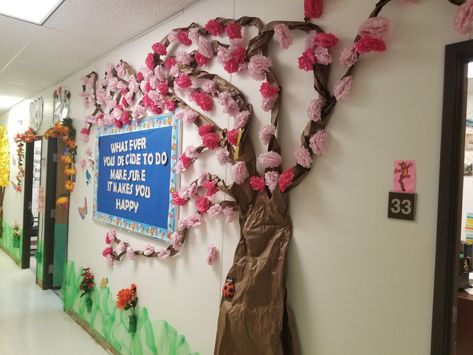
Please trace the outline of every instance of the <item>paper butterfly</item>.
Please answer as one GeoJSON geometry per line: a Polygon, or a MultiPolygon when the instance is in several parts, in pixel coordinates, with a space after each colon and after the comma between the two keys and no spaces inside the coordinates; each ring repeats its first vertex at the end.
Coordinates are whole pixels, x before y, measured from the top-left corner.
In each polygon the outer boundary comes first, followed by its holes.
{"type": "Polygon", "coordinates": [[[91,175],[88,169],[87,169],[85,173],[86,179],[86,183],[88,186],[91,181],[91,175]]]}

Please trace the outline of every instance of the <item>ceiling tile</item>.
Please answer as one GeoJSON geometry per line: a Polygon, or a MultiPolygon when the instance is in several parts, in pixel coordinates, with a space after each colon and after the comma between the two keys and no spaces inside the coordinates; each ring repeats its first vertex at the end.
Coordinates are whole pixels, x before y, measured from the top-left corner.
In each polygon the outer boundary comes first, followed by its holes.
{"type": "Polygon", "coordinates": [[[0,15],[0,55],[5,58],[13,57],[40,29],[42,27],[0,15]]]}
{"type": "Polygon", "coordinates": [[[120,0],[66,0],[44,25],[49,28],[58,29],[62,31],[79,35],[113,44],[120,44],[144,32],[174,14],[198,1],[199,0],[142,0],[138,1],[120,0]]]}
{"type": "Polygon", "coordinates": [[[17,61],[13,61],[0,76],[1,81],[17,85],[30,86],[44,88],[54,84],[71,73],[72,72],[53,68],[47,68],[37,65],[25,62],[17,61]]]}
{"type": "Polygon", "coordinates": [[[72,71],[78,70],[109,51],[114,47],[113,45],[87,40],[78,35],[73,35],[55,30],[43,28],[40,34],[30,43],[26,47],[19,55],[17,59],[23,61],[33,63],[46,67],[59,68],[63,70],[72,71]]]}

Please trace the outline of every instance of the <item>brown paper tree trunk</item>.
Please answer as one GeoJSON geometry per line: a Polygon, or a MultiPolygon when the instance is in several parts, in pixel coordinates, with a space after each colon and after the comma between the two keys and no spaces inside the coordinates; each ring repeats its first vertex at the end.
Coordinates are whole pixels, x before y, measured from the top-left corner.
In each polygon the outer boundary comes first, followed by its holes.
{"type": "Polygon", "coordinates": [[[292,233],[291,221],[287,212],[287,196],[283,196],[277,191],[271,198],[264,192],[257,196],[255,203],[246,216],[240,220],[242,227],[240,240],[236,250],[233,264],[227,276],[235,279],[235,293],[232,299],[222,297],[218,322],[215,350],[215,354],[222,355],[262,355],[266,354],[279,355],[297,354],[297,345],[289,311],[287,310],[285,285],[287,269],[287,249],[292,233]]]}

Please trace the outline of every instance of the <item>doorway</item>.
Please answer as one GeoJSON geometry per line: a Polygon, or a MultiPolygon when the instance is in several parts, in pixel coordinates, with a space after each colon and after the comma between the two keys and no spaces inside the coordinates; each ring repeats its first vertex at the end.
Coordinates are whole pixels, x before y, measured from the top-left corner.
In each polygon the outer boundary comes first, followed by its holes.
{"type": "MultiPolygon", "coordinates": [[[[439,187],[435,273],[432,326],[431,355],[473,354],[473,347],[464,354],[460,345],[464,339],[462,334],[465,304],[459,291],[460,283],[460,275],[465,272],[460,267],[460,252],[464,249],[461,239],[462,230],[466,228],[462,223],[463,216],[462,207],[464,184],[464,175],[466,171],[465,160],[465,141],[467,110],[468,80],[468,64],[473,61],[473,40],[446,46],[445,57],[444,90],[439,187]]],[[[473,340],[473,329],[468,337],[473,340]]],[[[470,304],[473,312],[473,297],[470,304]]],[[[473,314],[471,320],[473,325],[473,314]]]]}
{"type": "Polygon", "coordinates": [[[31,268],[34,273],[36,272],[36,256],[38,240],[39,224],[38,197],[40,189],[41,169],[41,158],[42,140],[40,139],[25,144],[25,162],[23,213],[23,238],[21,264],[22,269],[31,268]]]}
{"type": "Polygon", "coordinates": [[[65,178],[63,173],[64,169],[64,164],[61,160],[62,153],[66,148],[63,142],[56,138],[50,138],[47,142],[47,162],[46,185],[45,202],[44,229],[43,238],[41,239],[42,251],[41,269],[37,274],[37,283],[44,289],[61,289],[67,257],[69,206],[69,194],[65,191],[64,186],[65,178]]]}

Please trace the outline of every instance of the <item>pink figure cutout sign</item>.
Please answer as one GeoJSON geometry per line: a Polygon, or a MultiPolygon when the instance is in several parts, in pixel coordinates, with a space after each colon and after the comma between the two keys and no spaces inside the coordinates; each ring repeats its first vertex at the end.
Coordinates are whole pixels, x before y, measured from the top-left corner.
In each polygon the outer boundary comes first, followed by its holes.
{"type": "Polygon", "coordinates": [[[394,192],[414,193],[416,186],[416,168],[414,160],[396,160],[394,163],[394,192]]]}

